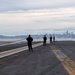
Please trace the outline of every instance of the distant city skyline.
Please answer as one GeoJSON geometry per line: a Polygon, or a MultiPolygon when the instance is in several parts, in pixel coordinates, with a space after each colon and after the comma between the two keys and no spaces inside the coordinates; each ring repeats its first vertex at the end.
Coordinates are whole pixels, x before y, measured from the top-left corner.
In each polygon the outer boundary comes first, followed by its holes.
{"type": "Polygon", "coordinates": [[[11,0],[13,1],[7,0],[0,0],[0,35],[10,35],[8,36],[15,35],[19,35],[23,34],[21,35],[28,34],[33,34],[48,33],[60,33],[64,32],[68,30],[69,31],[71,31],[75,33],[75,0],[62,0],[64,1],[56,0],[51,0],[53,1],[49,0],[11,0]]]}
{"type": "MultiPolygon", "coordinates": [[[[61,38],[66,39],[64,38],[70,39],[68,38],[73,39],[75,39],[75,34],[72,32],[67,31],[63,33],[52,33],[40,34],[32,34],[31,36],[35,39],[42,39],[44,36],[45,34],[49,40],[50,36],[53,36],[51,37],[55,36],[57,38],[63,39],[61,38]]],[[[18,39],[25,40],[23,39],[27,38],[28,34],[26,34],[22,35],[10,36],[0,35],[0,39],[7,39],[5,40],[9,39],[13,39],[14,40],[15,39],[20,40],[18,39]]]]}
{"type": "Polygon", "coordinates": [[[43,34],[41,35],[50,34],[63,34],[67,32],[67,31],[69,32],[67,33],[71,33],[75,34],[75,32],[72,31],[74,30],[70,30],[70,31],[66,30],[62,31],[64,30],[59,31],[61,30],[54,30],[44,29],[40,30],[42,29],[37,30],[39,29],[35,30],[27,30],[23,32],[16,32],[18,33],[12,32],[14,33],[10,32],[10,35],[9,35],[9,31],[7,34],[2,34],[4,33],[0,34],[0,35],[9,36],[14,36],[25,35],[30,35],[28,34],[33,35],[40,35],[43,34]]]}

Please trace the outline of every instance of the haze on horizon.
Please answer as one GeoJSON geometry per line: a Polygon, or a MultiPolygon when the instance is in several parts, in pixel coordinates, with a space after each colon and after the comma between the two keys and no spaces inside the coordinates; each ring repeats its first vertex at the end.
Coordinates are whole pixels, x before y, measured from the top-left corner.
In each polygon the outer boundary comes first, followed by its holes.
{"type": "Polygon", "coordinates": [[[74,32],[75,34],[75,20],[74,22],[75,18],[75,0],[65,0],[67,1],[63,0],[62,1],[58,0],[11,0],[13,1],[7,0],[0,0],[0,35],[12,35],[27,34],[47,33],[48,32],[54,33],[56,32],[60,33],[68,30],[74,32]]]}

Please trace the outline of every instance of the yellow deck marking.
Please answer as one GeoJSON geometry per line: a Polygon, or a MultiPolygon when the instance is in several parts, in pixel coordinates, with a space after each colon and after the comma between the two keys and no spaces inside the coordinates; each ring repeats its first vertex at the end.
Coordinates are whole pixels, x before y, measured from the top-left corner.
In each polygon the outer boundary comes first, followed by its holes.
{"type": "Polygon", "coordinates": [[[51,49],[56,56],[61,62],[64,67],[69,74],[70,75],[75,75],[75,62],[72,60],[60,50],[56,47],[55,46],[51,46],[50,45],[51,49]]]}

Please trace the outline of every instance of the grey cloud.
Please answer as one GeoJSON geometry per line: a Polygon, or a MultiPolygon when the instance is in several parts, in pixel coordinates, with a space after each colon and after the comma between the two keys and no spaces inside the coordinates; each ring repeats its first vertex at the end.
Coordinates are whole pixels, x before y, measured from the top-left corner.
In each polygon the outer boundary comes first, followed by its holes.
{"type": "Polygon", "coordinates": [[[75,6],[75,0],[65,0],[67,1],[63,0],[64,1],[56,0],[0,0],[0,11],[7,11],[20,10],[24,10],[37,9],[45,9],[54,8],[67,7],[71,7],[75,6]]]}
{"type": "Polygon", "coordinates": [[[54,19],[54,21],[59,22],[75,22],[75,16],[74,18],[66,17],[67,18],[63,17],[65,18],[54,19]]]}
{"type": "Polygon", "coordinates": [[[75,31],[75,27],[67,27],[69,28],[65,28],[55,29],[52,30],[56,31],[60,31],[71,30],[75,31]]]}

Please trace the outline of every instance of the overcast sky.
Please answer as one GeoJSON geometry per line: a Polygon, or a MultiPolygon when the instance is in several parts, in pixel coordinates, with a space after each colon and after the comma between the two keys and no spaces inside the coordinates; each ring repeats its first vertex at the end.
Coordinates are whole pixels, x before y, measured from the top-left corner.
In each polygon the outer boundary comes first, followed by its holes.
{"type": "Polygon", "coordinates": [[[51,32],[54,32],[59,31],[57,32],[69,30],[74,32],[75,34],[75,0],[0,0],[0,35],[16,35],[34,33],[32,34],[39,33],[46,33],[48,28],[48,33],[50,29],[51,32]],[[39,32],[38,30],[39,28],[39,32]],[[43,30],[44,29],[46,30],[43,30]]]}

